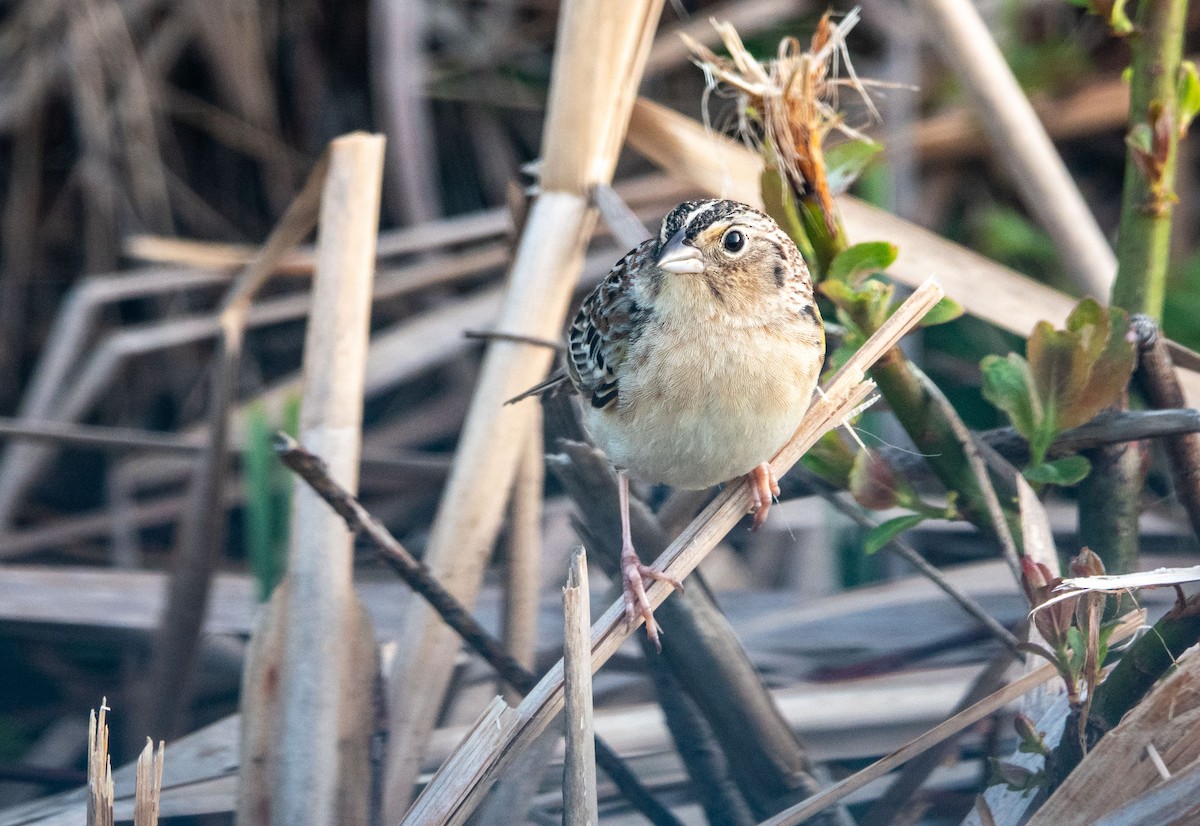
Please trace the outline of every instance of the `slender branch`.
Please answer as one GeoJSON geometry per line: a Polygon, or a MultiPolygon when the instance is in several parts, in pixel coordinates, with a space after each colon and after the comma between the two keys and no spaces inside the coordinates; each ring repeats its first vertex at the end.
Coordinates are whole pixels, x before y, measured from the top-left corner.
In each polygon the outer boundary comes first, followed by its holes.
{"type": "MultiPolygon", "coordinates": [[[[307,450],[286,433],[279,432],[275,438],[275,450],[281,461],[309,485],[345,522],[352,534],[363,533],[374,542],[381,557],[410,587],[430,604],[443,620],[515,690],[525,696],[537,683],[539,679],[508,653],[494,636],[487,631],[462,604],[434,578],[427,567],[416,559],[352,494],[330,477],[324,461],[307,450]]],[[[626,798],[655,824],[678,824],[677,819],[651,796],[620,757],[601,738],[596,738],[597,762],[626,798]]]]}
{"type": "MultiPolygon", "coordinates": [[[[1021,656],[1020,641],[1006,628],[987,612],[972,598],[958,589],[934,566],[927,561],[910,545],[898,536],[883,547],[898,554],[945,593],[968,614],[982,624],[989,632],[1015,655],[1021,656]]],[[[863,508],[847,501],[829,484],[812,474],[800,469],[798,473],[807,477],[809,484],[817,490],[820,495],[841,513],[868,530],[878,527],[880,523],[868,515],[863,508]]]]}
{"type": "MultiPolygon", "coordinates": [[[[1135,379],[1149,405],[1159,409],[1181,407],[1186,405],[1164,338],[1153,319],[1144,315],[1135,315],[1131,321],[1133,329],[1138,338],[1139,357],[1135,379]]],[[[1200,435],[1191,433],[1169,437],[1164,440],[1165,451],[1170,464],[1176,495],[1188,515],[1195,536],[1200,539],[1200,435]]]]}

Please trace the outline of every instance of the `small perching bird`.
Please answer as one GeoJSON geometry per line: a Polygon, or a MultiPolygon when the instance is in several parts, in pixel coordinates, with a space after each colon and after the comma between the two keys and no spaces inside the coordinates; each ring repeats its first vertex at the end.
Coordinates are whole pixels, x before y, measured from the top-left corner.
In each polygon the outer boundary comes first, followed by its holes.
{"type": "Polygon", "coordinates": [[[683,202],[665,217],[658,236],[641,243],[616,264],[602,283],[584,300],[568,334],[567,368],[513,401],[569,383],[583,398],[584,424],[618,471],[622,534],[621,566],[627,622],[643,616],[649,638],[658,646],[658,628],[644,590],[644,576],[682,587],[676,579],[641,562],[632,544],[628,511],[629,476],[686,489],[702,489],[744,475],[751,480],[755,528],[761,525],[779,488],[769,461],[796,430],[809,405],[824,358],[824,332],[807,267],[792,239],[767,215],[746,205],[724,199],[683,202]]]}

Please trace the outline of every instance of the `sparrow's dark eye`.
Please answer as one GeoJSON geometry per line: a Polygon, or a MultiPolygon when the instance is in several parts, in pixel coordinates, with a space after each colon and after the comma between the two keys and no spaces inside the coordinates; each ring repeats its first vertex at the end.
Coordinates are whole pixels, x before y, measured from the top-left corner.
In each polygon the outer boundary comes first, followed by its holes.
{"type": "Polygon", "coordinates": [[[724,235],[722,243],[726,251],[732,253],[736,253],[742,250],[745,245],[745,237],[739,230],[731,230],[724,235]]]}

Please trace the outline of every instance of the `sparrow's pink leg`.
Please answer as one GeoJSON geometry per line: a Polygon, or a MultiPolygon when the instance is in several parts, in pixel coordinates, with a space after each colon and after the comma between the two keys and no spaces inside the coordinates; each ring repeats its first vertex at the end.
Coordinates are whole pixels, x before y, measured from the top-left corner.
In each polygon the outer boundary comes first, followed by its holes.
{"type": "Polygon", "coordinates": [[[648,638],[661,651],[658,626],[646,595],[643,577],[665,581],[682,592],[683,586],[680,581],[660,570],[642,563],[633,546],[631,535],[629,511],[629,482],[624,472],[618,472],[619,497],[622,525],[622,546],[620,565],[623,583],[623,593],[627,626],[632,626],[639,614],[644,619],[648,638]]]}
{"type": "Polygon", "coordinates": [[[770,508],[773,497],[777,497],[780,493],[780,487],[769,462],[763,462],[747,474],[750,485],[750,489],[753,500],[753,508],[754,518],[751,530],[757,530],[764,523],[770,508]]]}

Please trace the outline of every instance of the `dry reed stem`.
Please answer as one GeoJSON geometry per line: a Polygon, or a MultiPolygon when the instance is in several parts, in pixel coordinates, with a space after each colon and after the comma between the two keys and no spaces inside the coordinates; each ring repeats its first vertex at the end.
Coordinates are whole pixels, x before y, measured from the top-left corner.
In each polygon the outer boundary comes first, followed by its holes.
{"type": "Polygon", "coordinates": [[[563,771],[563,821],[566,826],[594,826],[598,821],[596,778],[596,760],[593,730],[590,603],[586,552],[579,546],[571,554],[563,597],[564,625],[564,701],[565,755],[563,771]]]}
{"type": "Polygon", "coordinates": [[[151,739],[147,738],[146,745],[136,761],[134,826],[157,826],[159,818],[165,743],[161,740],[156,751],[151,739]]]}
{"type": "Polygon", "coordinates": [[[206,449],[192,481],[192,503],[181,525],[174,567],[160,627],[156,634],[146,682],[140,734],[174,736],[179,711],[188,701],[186,689],[194,663],[211,581],[217,562],[224,555],[225,521],[223,489],[230,462],[227,441],[230,408],[233,404],[247,316],[253,299],[274,270],[276,262],[309,233],[316,220],[319,199],[326,177],[327,162],[324,155],[255,258],[240,272],[226,292],[218,316],[221,333],[218,350],[212,364],[206,449]]]}
{"type": "MultiPolygon", "coordinates": [[[[243,786],[237,814],[240,823],[255,823],[264,807],[278,823],[367,824],[370,799],[369,741],[373,733],[374,709],[371,699],[379,664],[373,629],[353,589],[352,538],[341,521],[308,486],[295,490],[287,571],[255,634],[268,642],[254,648],[258,656],[247,667],[242,696],[247,724],[243,732],[243,786]]],[[[304,354],[305,381],[300,420],[300,436],[328,459],[330,476],[351,491],[357,490],[364,386],[384,150],[383,136],[356,133],[333,140],[328,151],[329,169],[321,199],[317,263],[304,354]]]]}
{"type": "MultiPolygon", "coordinates": [[[[500,771],[537,735],[563,706],[563,664],[560,660],[516,709],[511,709],[498,698],[483,714],[472,733],[445,764],[402,821],[407,824],[461,823],[468,817],[500,771]]],[[[824,432],[838,425],[866,398],[874,384],[864,379],[865,371],[923,317],[943,295],[940,286],[932,279],[921,286],[839,371],[808,411],[798,430],[772,461],[776,476],[783,476],[824,432]]],[[[729,484],[657,559],[655,566],[682,581],[750,508],[751,496],[745,480],[729,484]]],[[[642,621],[625,628],[623,602],[617,599],[591,629],[593,672],[607,660],[642,621]]],[[[646,591],[652,607],[669,597],[671,585],[655,580],[646,591]]]]}
{"type": "Polygon", "coordinates": [[[502,637],[506,648],[514,659],[530,670],[534,667],[537,645],[537,616],[542,575],[541,569],[542,555],[541,524],[544,483],[544,451],[542,418],[538,409],[533,417],[513,489],[509,523],[502,637]]]}
{"type": "Polygon", "coordinates": [[[114,789],[112,775],[111,760],[108,749],[109,745],[109,732],[107,724],[107,701],[104,697],[98,714],[92,709],[89,720],[88,745],[88,765],[87,826],[113,826],[114,789]]]}
{"type": "Polygon", "coordinates": [[[442,213],[440,189],[438,183],[438,152],[430,108],[426,95],[428,53],[425,47],[425,6],[418,0],[373,0],[369,4],[370,68],[373,81],[370,85],[377,122],[389,137],[385,175],[385,200],[396,223],[407,224],[428,220],[442,213]]]}
{"type": "MultiPolygon", "coordinates": [[[[504,332],[550,339],[561,332],[596,218],[588,199],[593,185],[610,182],[663,0],[642,0],[625,4],[618,15],[602,0],[574,0],[562,4],[543,140],[540,191],[526,219],[495,328],[504,332]]],[[[470,607],[478,593],[486,563],[502,522],[505,499],[515,477],[523,442],[532,414],[527,406],[503,406],[503,402],[545,378],[554,353],[526,344],[496,340],[487,349],[449,477],[431,529],[426,560],[433,573],[449,591],[470,607]]],[[[423,753],[452,674],[458,640],[427,606],[413,601],[406,618],[412,633],[398,645],[391,677],[389,771],[385,795],[385,819],[397,822],[410,802],[423,753]]]]}
{"type": "Polygon", "coordinates": [[[929,31],[937,32],[936,44],[972,93],[967,97],[979,110],[1000,161],[1004,162],[1025,204],[1052,237],[1064,267],[1081,291],[1100,300],[1108,300],[1117,269],[1116,256],[1075,184],[976,7],[967,0],[917,0],[916,8],[926,20],[929,31]]]}

